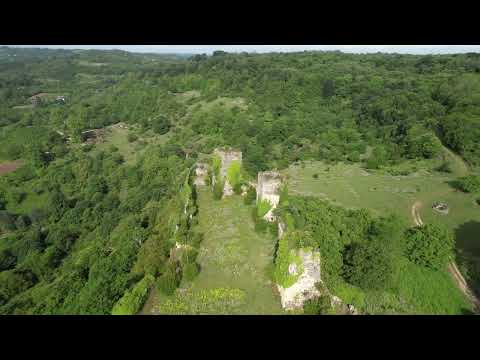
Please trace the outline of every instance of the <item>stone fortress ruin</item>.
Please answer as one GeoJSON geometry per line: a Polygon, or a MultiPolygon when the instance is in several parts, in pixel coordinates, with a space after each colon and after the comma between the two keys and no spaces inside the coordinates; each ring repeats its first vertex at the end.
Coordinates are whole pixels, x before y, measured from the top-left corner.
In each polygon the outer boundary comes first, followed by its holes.
{"type": "Polygon", "coordinates": [[[264,216],[264,219],[270,222],[275,221],[275,217],[273,214],[274,209],[276,208],[279,203],[280,199],[280,190],[283,180],[281,176],[278,172],[274,171],[268,171],[264,172],[258,172],[258,180],[256,189],[257,193],[257,204],[261,201],[268,201],[272,207],[264,216]]]}
{"type": "MultiPolygon", "coordinates": [[[[288,274],[296,277],[296,281],[291,286],[284,288],[280,284],[276,284],[280,297],[282,306],[286,311],[303,308],[305,302],[325,294],[330,297],[332,306],[344,308],[344,314],[359,314],[351,304],[344,304],[340,298],[329,293],[325,286],[319,286],[324,283],[321,278],[321,257],[319,251],[311,248],[291,249],[297,262],[290,263],[288,267],[288,274]]],[[[214,158],[213,166],[205,162],[198,162],[195,169],[195,175],[194,186],[206,186],[211,173],[211,185],[215,186],[218,181],[223,182],[223,197],[234,195],[233,187],[229,182],[227,174],[230,167],[235,160],[242,164],[242,152],[237,150],[225,148],[216,148],[213,153],[214,158]]],[[[257,183],[251,182],[242,184],[242,196],[246,193],[248,187],[256,188],[256,201],[257,205],[262,201],[268,201],[271,207],[263,217],[264,220],[271,222],[278,221],[278,238],[282,239],[289,231],[284,222],[273,214],[279,204],[281,191],[284,180],[283,176],[277,171],[258,172],[257,183]]],[[[181,250],[178,244],[176,250],[181,250]]]]}
{"type": "MultiPolygon", "coordinates": [[[[224,182],[224,187],[223,196],[229,196],[233,195],[233,187],[229,182],[227,176],[227,171],[233,162],[238,161],[241,165],[242,161],[242,152],[237,150],[217,148],[215,149],[213,154],[220,159],[220,167],[219,172],[220,180],[224,182]]],[[[216,185],[215,184],[217,180],[214,173],[212,180],[212,185],[216,185]]]]}

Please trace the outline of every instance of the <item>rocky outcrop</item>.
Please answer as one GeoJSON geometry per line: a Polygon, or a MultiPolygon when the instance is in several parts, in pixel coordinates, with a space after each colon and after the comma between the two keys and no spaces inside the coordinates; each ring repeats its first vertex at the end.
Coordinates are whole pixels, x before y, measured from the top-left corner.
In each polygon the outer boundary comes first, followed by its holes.
{"type": "Polygon", "coordinates": [[[206,181],[208,174],[208,165],[204,163],[197,163],[195,171],[195,176],[194,185],[199,186],[204,186],[206,185],[206,181]]]}
{"type": "MultiPolygon", "coordinates": [[[[303,269],[304,269],[302,273],[294,284],[287,288],[277,285],[281,298],[282,307],[287,310],[292,310],[296,308],[302,308],[305,301],[320,296],[320,293],[314,284],[321,282],[320,271],[320,256],[319,252],[309,251],[302,249],[298,250],[298,256],[302,259],[303,269]]],[[[296,274],[297,268],[295,264],[289,264],[289,272],[292,274],[296,274]]]]}
{"type": "Polygon", "coordinates": [[[274,171],[268,171],[264,172],[258,172],[257,193],[257,203],[261,201],[268,201],[272,207],[267,214],[264,215],[264,219],[271,222],[275,221],[275,217],[273,214],[274,209],[276,208],[280,200],[280,188],[282,184],[282,177],[278,172],[274,171]]]}

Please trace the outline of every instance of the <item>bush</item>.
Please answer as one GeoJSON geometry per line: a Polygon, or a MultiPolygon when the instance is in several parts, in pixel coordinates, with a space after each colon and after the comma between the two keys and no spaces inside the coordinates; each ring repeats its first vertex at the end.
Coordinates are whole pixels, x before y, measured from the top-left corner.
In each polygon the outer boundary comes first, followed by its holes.
{"type": "Polygon", "coordinates": [[[6,202],[7,204],[5,197],[4,199],[4,195],[0,193],[0,211],[6,209],[6,202]]]}
{"type": "Polygon", "coordinates": [[[3,250],[1,251],[0,252],[0,272],[3,271],[11,269],[16,266],[16,257],[12,254],[10,250],[3,250]]]}
{"type": "Polygon", "coordinates": [[[160,116],[160,117],[154,120],[152,128],[154,132],[160,135],[162,135],[168,133],[170,129],[171,125],[170,121],[164,116],[160,116]]]}
{"type": "Polygon", "coordinates": [[[244,204],[246,205],[250,205],[256,200],[257,192],[256,194],[256,189],[253,187],[249,187],[245,196],[244,197],[244,204]]]}
{"type": "Polygon", "coordinates": [[[15,225],[17,229],[21,230],[25,230],[31,223],[31,221],[29,217],[25,215],[21,215],[19,216],[18,216],[15,222],[15,225]]]}
{"type": "Polygon", "coordinates": [[[440,166],[436,168],[437,171],[447,173],[451,173],[453,172],[451,164],[447,161],[444,161],[440,166]]]}
{"type": "Polygon", "coordinates": [[[463,191],[463,192],[472,193],[479,192],[480,190],[480,176],[473,175],[469,175],[458,179],[457,184],[459,189],[463,191]]]}
{"type": "Polygon", "coordinates": [[[151,275],[146,275],[143,279],[136,284],[131,290],[127,290],[123,296],[114,306],[112,310],[112,315],[134,315],[138,313],[141,309],[147,299],[149,290],[154,281],[154,277],[151,275]]]}
{"type": "Polygon", "coordinates": [[[138,138],[135,134],[129,133],[127,136],[127,138],[128,142],[132,143],[136,141],[138,138]]]}
{"type": "Polygon", "coordinates": [[[269,225],[269,222],[261,218],[257,218],[255,222],[255,226],[254,228],[256,232],[261,233],[266,233],[267,230],[269,225]]]}
{"type": "Polygon", "coordinates": [[[176,265],[169,265],[164,273],[158,278],[157,283],[157,289],[162,293],[166,295],[171,295],[174,293],[180,282],[180,280],[176,272],[176,265]]]}
{"type": "Polygon", "coordinates": [[[275,261],[275,270],[274,274],[276,283],[280,285],[285,288],[292,286],[297,280],[303,271],[303,263],[300,257],[296,255],[295,251],[290,249],[291,233],[287,233],[279,240],[277,253],[275,261]],[[297,274],[293,275],[289,273],[289,264],[295,263],[297,267],[297,274]]]}
{"type": "Polygon", "coordinates": [[[235,194],[240,195],[242,194],[242,185],[241,183],[237,183],[237,185],[236,183],[234,187],[233,185],[233,190],[235,194]]]}
{"type": "Polygon", "coordinates": [[[413,228],[407,231],[406,254],[408,259],[416,264],[438,270],[444,269],[448,263],[453,257],[455,240],[451,231],[443,225],[430,223],[422,227],[413,228]]]}
{"type": "Polygon", "coordinates": [[[6,232],[15,230],[15,220],[13,216],[7,212],[5,211],[0,211],[0,232],[6,232]]]}
{"type": "Polygon", "coordinates": [[[191,281],[198,275],[199,271],[199,266],[195,263],[186,263],[183,267],[183,276],[185,280],[190,281],[191,281]]]}
{"type": "Polygon", "coordinates": [[[221,200],[223,196],[224,184],[222,181],[216,181],[216,182],[213,188],[213,196],[215,200],[221,200]]]}
{"type": "MultiPolygon", "coordinates": [[[[235,190],[236,187],[240,187],[241,185],[241,165],[239,161],[235,160],[233,161],[232,161],[228,169],[227,170],[226,176],[228,181],[234,190],[235,190]]],[[[241,192],[241,187],[240,190],[241,192]]]]}
{"type": "Polygon", "coordinates": [[[262,218],[269,212],[272,207],[272,206],[268,200],[260,200],[257,204],[257,216],[258,218],[262,218]]]}
{"type": "Polygon", "coordinates": [[[318,173],[314,173],[316,174],[312,174],[314,175],[312,176],[314,179],[318,179],[319,178],[319,174],[318,173]]]}
{"type": "Polygon", "coordinates": [[[327,295],[321,295],[321,296],[313,299],[307,300],[304,304],[303,309],[305,315],[324,315],[329,314],[332,308],[331,303],[330,297],[327,295]]]}

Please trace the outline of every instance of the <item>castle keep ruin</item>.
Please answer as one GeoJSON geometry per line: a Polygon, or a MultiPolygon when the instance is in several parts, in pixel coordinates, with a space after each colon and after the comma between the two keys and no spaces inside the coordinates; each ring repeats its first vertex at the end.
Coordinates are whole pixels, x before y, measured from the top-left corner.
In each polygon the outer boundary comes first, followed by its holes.
{"type": "MultiPolygon", "coordinates": [[[[214,149],[214,155],[220,159],[220,167],[219,172],[220,180],[224,182],[224,196],[229,196],[233,195],[233,187],[229,182],[227,176],[227,172],[233,161],[238,161],[241,165],[242,161],[242,152],[240,151],[229,149],[214,149]]],[[[215,184],[217,180],[214,175],[212,181],[212,185],[216,185],[215,184]]]]}
{"type": "Polygon", "coordinates": [[[257,204],[261,201],[268,201],[272,207],[264,216],[264,219],[268,221],[273,222],[275,219],[273,212],[279,203],[280,199],[280,188],[282,184],[282,177],[278,172],[274,171],[268,171],[264,172],[258,172],[257,195],[257,204]]]}

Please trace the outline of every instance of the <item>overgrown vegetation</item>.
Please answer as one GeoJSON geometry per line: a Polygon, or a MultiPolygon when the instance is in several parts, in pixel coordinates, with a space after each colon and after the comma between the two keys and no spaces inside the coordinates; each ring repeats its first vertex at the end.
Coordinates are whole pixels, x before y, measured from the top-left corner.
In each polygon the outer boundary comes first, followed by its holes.
{"type": "MultiPolygon", "coordinates": [[[[319,160],[329,164],[360,162],[372,173],[386,171],[402,176],[421,169],[424,162],[438,160],[441,172],[456,174],[455,162],[443,156],[443,145],[456,152],[469,164],[458,183],[460,190],[478,195],[480,185],[475,171],[480,164],[480,118],[478,102],[480,90],[480,56],[476,54],[423,56],[374,54],[353,55],[335,52],[276,54],[229,54],[199,55],[188,58],[109,51],[78,51],[0,48],[0,162],[20,159],[22,166],[13,172],[0,174],[0,314],[91,314],[136,313],[145,297],[148,279],[155,278],[155,287],[165,294],[172,294],[182,281],[193,282],[202,275],[195,256],[203,237],[196,229],[197,210],[195,189],[191,187],[190,171],[199,154],[209,154],[217,147],[227,145],[242,150],[245,176],[237,164],[228,169],[227,178],[238,194],[244,178],[256,176],[257,172],[273,168],[284,169],[296,162],[319,160]],[[110,133],[101,131],[122,121],[123,142],[109,142],[110,133]],[[86,139],[94,128],[99,137],[86,139]]],[[[459,313],[464,305],[443,269],[447,256],[451,252],[453,235],[433,227],[409,230],[394,217],[375,218],[367,212],[334,207],[320,200],[293,196],[282,202],[279,210],[289,231],[300,233],[288,247],[311,246],[322,252],[322,277],[332,291],[343,292],[367,312],[459,313]],[[411,242],[423,238],[422,246],[411,242]]],[[[277,229],[260,218],[271,209],[261,202],[254,212],[255,226],[261,232],[277,229]]],[[[224,184],[219,175],[220,163],[213,159],[214,198],[222,199],[224,184]]],[[[251,204],[256,194],[249,188],[244,203],[251,204]]],[[[320,185],[323,176],[308,177],[320,185]]],[[[347,194],[355,199],[355,190],[347,194]]]]}

